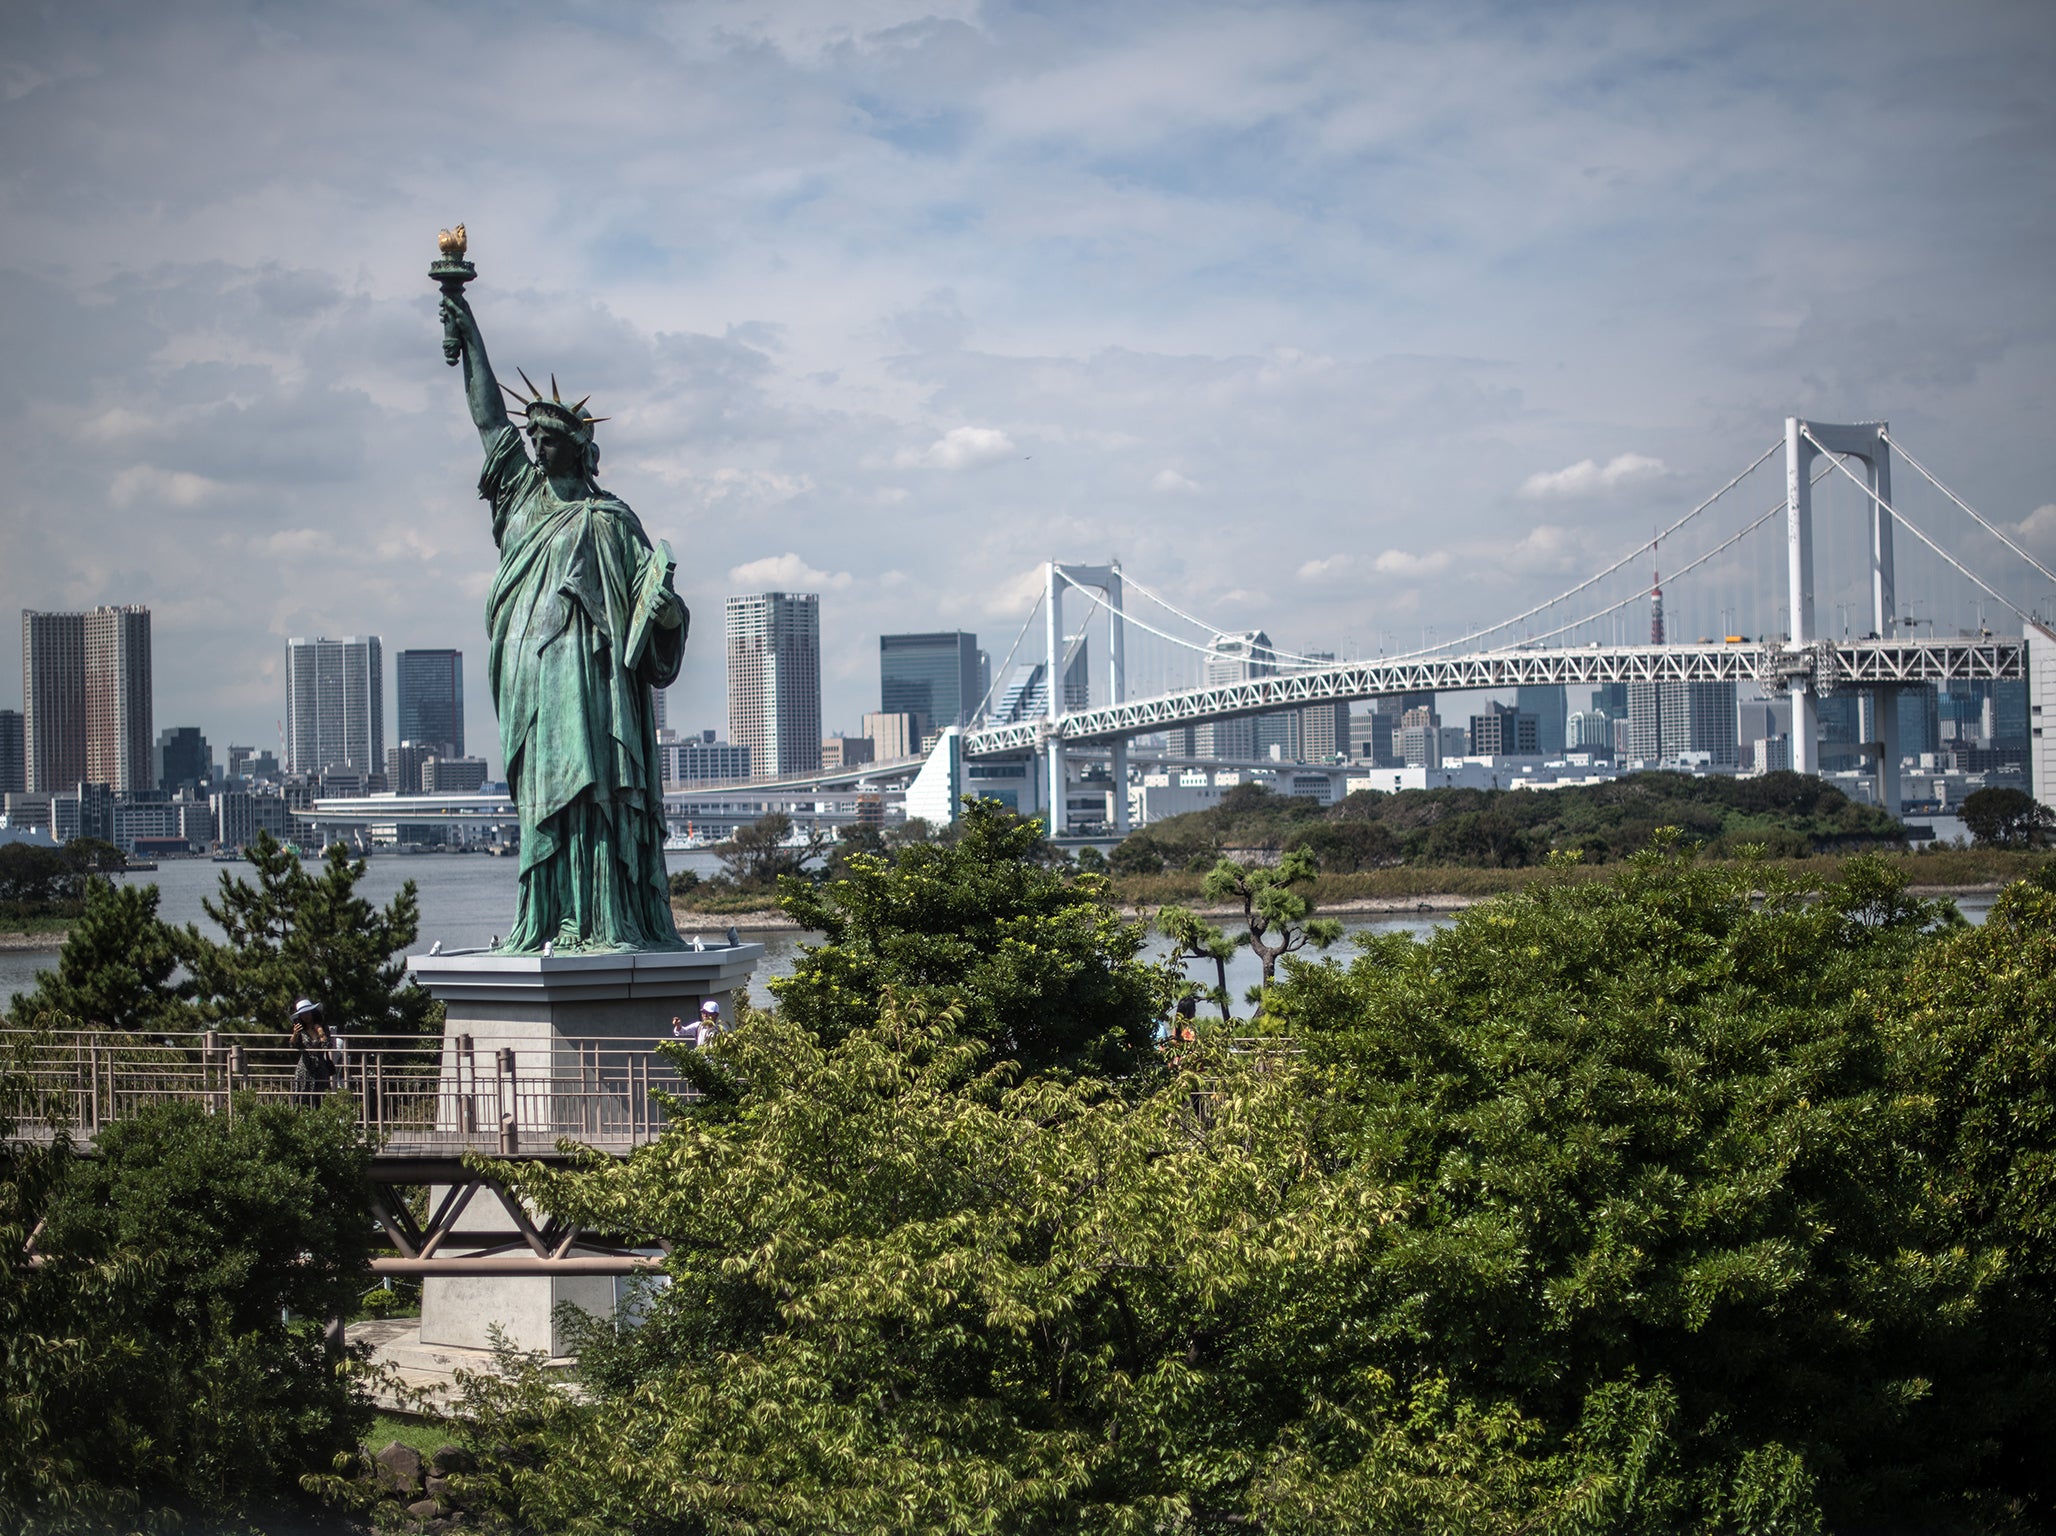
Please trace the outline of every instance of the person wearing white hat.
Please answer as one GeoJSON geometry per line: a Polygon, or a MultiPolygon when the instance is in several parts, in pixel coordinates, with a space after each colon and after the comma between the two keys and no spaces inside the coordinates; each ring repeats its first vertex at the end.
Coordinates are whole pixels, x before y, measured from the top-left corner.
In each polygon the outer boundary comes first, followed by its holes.
{"type": "Polygon", "coordinates": [[[332,1089],[336,1066],[334,1044],[325,1024],[320,1005],[307,998],[300,998],[290,1013],[291,1029],[289,1041],[296,1053],[293,1086],[293,1102],[303,1106],[314,1106],[332,1089]]]}
{"type": "Polygon", "coordinates": [[[723,1028],[721,1009],[717,1000],[709,997],[701,1004],[698,1031],[698,1045],[703,1048],[710,1044],[723,1028]]]}

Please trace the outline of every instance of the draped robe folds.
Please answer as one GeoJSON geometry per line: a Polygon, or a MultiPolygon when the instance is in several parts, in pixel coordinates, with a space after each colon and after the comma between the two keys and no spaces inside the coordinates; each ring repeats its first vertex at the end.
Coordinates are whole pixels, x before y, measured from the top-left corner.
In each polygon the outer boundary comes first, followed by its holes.
{"type": "Polygon", "coordinates": [[[500,952],[535,953],[548,941],[565,953],[682,948],[671,914],[663,849],[662,778],[650,689],[671,684],[680,670],[686,631],[644,623],[648,644],[632,669],[626,655],[638,605],[658,582],[651,542],[628,505],[598,489],[581,501],[561,501],[510,425],[500,431],[487,454],[479,491],[490,502],[500,559],[487,602],[489,679],[509,785],[521,825],[518,914],[500,952]]]}

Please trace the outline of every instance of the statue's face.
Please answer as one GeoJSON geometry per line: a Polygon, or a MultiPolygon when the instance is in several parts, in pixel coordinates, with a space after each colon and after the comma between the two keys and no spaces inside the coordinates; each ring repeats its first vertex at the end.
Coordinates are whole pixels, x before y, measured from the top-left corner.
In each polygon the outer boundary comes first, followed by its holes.
{"type": "Polygon", "coordinates": [[[582,456],[579,445],[570,435],[544,424],[533,430],[532,439],[539,464],[548,473],[570,473],[580,468],[582,456]]]}

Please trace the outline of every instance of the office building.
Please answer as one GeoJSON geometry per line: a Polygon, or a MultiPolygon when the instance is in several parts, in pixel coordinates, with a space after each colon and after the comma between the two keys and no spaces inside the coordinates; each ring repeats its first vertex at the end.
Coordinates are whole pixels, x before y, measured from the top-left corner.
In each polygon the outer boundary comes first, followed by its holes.
{"type": "Polygon", "coordinates": [[[1565,687],[1560,684],[1522,685],[1516,689],[1515,710],[1535,718],[1537,731],[1537,752],[1550,757],[1561,756],[1568,748],[1568,703],[1565,687]]]}
{"type": "Polygon", "coordinates": [[[822,743],[822,768],[832,770],[854,768],[874,761],[874,744],[868,736],[831,736],[822,743]]]}
{"type": "Polygon", "coordinates": [[[382,641],[377,635],[329,640],[325,638],[292,638],[287,641],[286,772],[313,775],[335,767],[350,767],[364,774],[383,773],[384,762],[382,641]]]}
{"type": "Polygon", "coordinates": [[[67,843],[82,837],[113,843],[117,837],[115,791],[104,783],[82,781],[70,790],[53,793],[50,798],[51,832],[57,843],[67,843]]]}
{"type": "MultiPolygon", "coordinates": [[[[1351,722],[1348,702],[1329,702],[1310,706],[1296,712],[1296,734],[1294,760],[1312,763],[1343,761],[1349,756],[1351,722]]],[[[1332,653],[1313,651],[1307,653],[1307,660],[1318,663],[1332,663],[1336,659],[1332,653]]]]}
{"type": "Polygon", "coordinates": [[[1493,756],[1540,755],[1538,722],[1536,717],[1515,707],[1495,702],[1488,702],[1484,712],[1470,717],[1468,742],[1470,756],[1493,756]]]}
{"type": "Polygon", "coordinates": [[[87,734],[86,779],[125,794],[153,789],[153,699],[151,617],[148,607],[127,605],[89,610],[84,615],[85,698],[87,734]]]}
{"type": "Polygon", "coordinates": [[[819,595],[771,592],[727,597],[725,608],[730,742],[748,749],[754,772],[758,777],[779,777],[816,771],[820,768],[821,720],[819,595]]]}
{"type": "MultiPolygon", "coordinates": [[[[991,719],[996,725],[1046,718],[1048,709],[1047,662],[1037,661],[1019,664],[992,712],[991,719]]],[[[1081,710],[1089,706],[1089,643],[1086,636],[1067,637],[1063,705],[1065,711],[1081,710]]]]}
{"type": "Polygon", "coordinates": [[[1626,718],[1628,706],[1627,683],[1623,681],[1602,684],[1593,689],[1591,696],[1591,709],[1603,711],[1616,719],[1626,718]]]}
{"type": "Polygon", "coordinates": [[[487,776],[488,760],[478,757],[429,756],[421,767],[421,792],[430,795],[473,794],[481,792],[487,776]]]}
{"type": "Polygon", "coordinates": [[[465,756],[463,668],[463,652],[452,649],[414,649],[397,652],[395,674],[397,711],[396,734],[398,741],[417,744],[447,757],[465,756]]]}
{"type": "Polygon", "coordinates": [[[25,792],[27,788],[24,725],[22,712],[12,710],[0,710],[0,796],[12,792],[25,792]]]}
{"type": "Polygon", "coordinates": [[[215,839],[223,850],[241,849],[255,842],[260,832],[268,832],[276,839],[285,840],[289,835],[290,820],[288,800],[276,791],[236,789],[220,791],[211,797],[215,839]]]}
{"type": "Polygon", "coordinates": [[[1566,750],[1611,755],[1614,747],[1614,725],[1622,717],[1596,706],[1588,710],[1572,712],[1566,720],[1566,750]]]}
{"type": "Polygon", "coordinates": [[[423,793],[423,769],[427,762],[437,754],[437,746],[404,740],[397,745],[388,747],[385,753],[385,775],[389,789],[396,794],[409,795],[423,793]]]}
{"type": "MultiPolygon", "coordinates": [[[[1291,727],[1271,716],[1211,722],[1197,727],[1195,735],[1196,756],[1216,760],[1251,760],[1268,755],[1268,747],[1279,746],[1281,756],[1296,745],[1291,727]]],[[[1277,669],[1274,649],[1265,631],[1215,635],[1209,646],[1204,667],[1206,685],[1212,686],[1274,675],[1277,669]]]]}
{"type": "Polygon", "coordinates": [[[1647,762],[1677,761],[1681,756],[1703,754],[1712,767],[1739,767],[1738,719],[1735,686],[1732,682],[1635,681],[1628,684],[1628,757],[1647,762]]]}
{"type": "Polygon", "coordinates": [[[1398,734],[1397,753],[1405,767],[1438,768],[1442,765],[1444,737],[1439,719],[1431,708],[1415,705],[1402,712],[1398,734]]]}
{"type": "Polygon", "coordinates": [[[880,713],[913,713],[923,716],[930,728],[967,725],[983,694],[979,650],[976,635],[959,631],[880,636],[880,713]]]}
{"type": "Polygon", "coordinates": [[[168,796],[175,796],[183,790],[192,790],[204,794],[212,788],[213,764],[211,749],[204,736],[196,726],[167,727],[160,733],[153,754],[152,780],[155,787],[168,796]]]}
{"type": "Polygon", "coordinates": [[[862,735],[871,742],[875,761],[885,762],[908,759],[919,755],[925,722],[920,715],[909,713],[867,713],[862,718],[862,735]]]}
{"type": "Polygon", "coordinates": [[[710,730],[701,737],[660,745],[659,750],[666,784],[700,784],[741,782],[751,778],[751,754],[748,748],[716,740],[710,730]]]}

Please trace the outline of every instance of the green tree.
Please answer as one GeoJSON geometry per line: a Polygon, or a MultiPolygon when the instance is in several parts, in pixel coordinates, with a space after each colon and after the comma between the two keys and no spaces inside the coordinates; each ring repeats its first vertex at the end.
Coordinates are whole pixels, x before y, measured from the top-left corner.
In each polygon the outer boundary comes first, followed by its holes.
{"type": "Polygon", "coordinates": [[[989,802],[968,802],[955,840],[903,846],[891,862],[869,854],[853,856],[846,876],[820,888],[788,878],[780,904],[802,927],[824,932],[826,943],[806,949],[791,975],[770,984],[784,1016],[831,1043],[875,1019],[889,989],[929,1008],[964,1007],[965,1033],[1031,1073],[1055,1068],[1121,1074],[1150,1060],[1159,975],[1138,959],[1144,932],[1114,911],[1102,876],[1068,876],[1040,861],[1048,845],[1037,825],[989,802]]]}
{"type": "Polygon", "coordinates": [[[800,844],[790,842],[795,823],[784,812],[771,812],[750,825],[737,829],[731,839],[715,848],[726,875],[736,886],[746,890],[768,890],[774,888],[781,877],[802,875],[810,862],[824,853],[829,846],[826,836],[816,831],[800,844]]]}
{"type": "Polygon", "coordinates": [[[54,969],[41,972],[30,992],[13,996],[9,1012],[18,1027],[111,1029],[127,1031],[176,1030],[192,1027],[191,982],[178,976],[182,955],[180,935],[158,918],[159,892],[155,885],[115,884],[103,878],[88,879],[82,916],[70,928],[54,969]]]}
{"type": "Polygon", "coordinates": [[[262,834],[244,853],[255,874],[254,882],[223,871],[218,896],[203,905],[226,938],[217,944],[188,924],[179,943],[201,1017],[209,1021],[283,1031],[294,1000],[304,995],[321,1004],[332,1028],[366,1034],[418,1035],[440,1023],[440,1005],[407,979],[403,956],[419,935],[415,884],[408,880],[382,910],[354,893],[367,867],[338,844],[329,849],[317,872],[310,872],[296,855],[262,834]]]}
{"type": "Polygon", "coordinates": [[[1175,905],[1167,905],[1156,914],[1155,926],[1172,944],[1170,960],[1180,975],[1186,960],[1210,962],[1215,970],[1216,985],[1208,992],[1219,1008],[1224,1021],[1231,1018],[1231,1000],[1227,985],[1226,968],[1238,945],[1220,929],[1189,909],[1175,905]]]}
{"type": "Polygon", "coordinates": [[[1278,959],[1309,946],[1325,950],[1342,936],[1340,921],[1315,917],[1311,899],[1299,888],[1311,884],[1318,872],[1312,852],[1303,846],[1289,849],[1273,867],[1222,859],[1206,876],[1204,890],[1209,899],[1239,902],[1243,913],[1244,931],[1236,941],[1252,950],[1262,966],[1262,989],[1267,992],[1273,983],[1278,959]]]}
{"type": "Polygon", "coordinates": [[[324,1471],[366,1429],[371,1414],[325,1341],[323,1319],[341,1314],[363,1285],[370,1230],[363,1194],[369,1153],[344,1110],[302,1111],[244,1100],[233,1115],[211,1115],[191,1103],[151,1106],[101,1131],[91,1156],[10,1148],[0,1198],[0,1314],[8,1323],[0,1352],[0,1421],[8,1425],[8,1453],[0,1456],[0,1514],[35,1529],[96,1528],[105,1519],[151,1523],[151,1511],[302,1524],[299,1478],[324,1471]],[[22,1221],[38,1216],[35,1268],[19,1262],[22,1221]]]}
{"type": "Polygon", "coordinates": [[[2036,801],[2032,795],[2018,789],[1994,786],[1974,791],[1962,802],[1961,817],[1976,843],[2004,847],[2041,845],[2052,828],[2056,828],[2056,814],[2036,801]]]}

